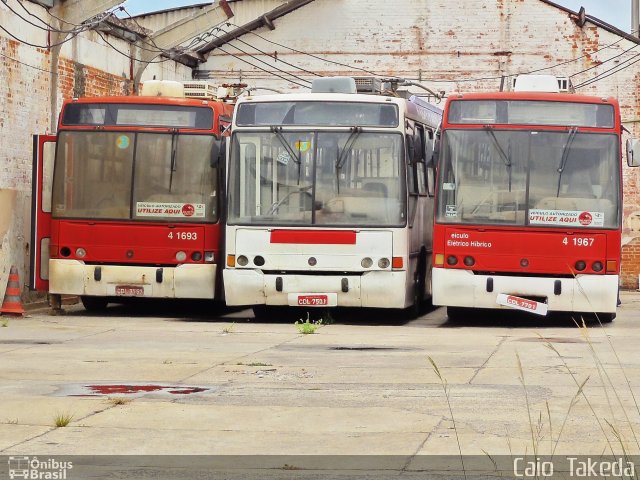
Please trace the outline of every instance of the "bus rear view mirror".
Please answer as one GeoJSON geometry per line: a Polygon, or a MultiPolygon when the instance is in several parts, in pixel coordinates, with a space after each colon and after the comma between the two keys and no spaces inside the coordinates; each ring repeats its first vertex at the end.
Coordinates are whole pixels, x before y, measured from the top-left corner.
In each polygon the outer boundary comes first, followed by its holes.
{"type": "Polygon", "coordinates": [[[629,167],[636,167],[640,166],[640,140],[634,139],[627,139],[627,162],[629,167]]]}

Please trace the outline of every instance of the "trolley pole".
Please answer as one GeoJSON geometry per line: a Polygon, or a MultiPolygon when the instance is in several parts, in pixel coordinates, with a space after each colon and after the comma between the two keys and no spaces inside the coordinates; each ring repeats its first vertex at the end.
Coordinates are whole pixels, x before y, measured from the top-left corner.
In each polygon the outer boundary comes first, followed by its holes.
{"type": "Polygon", "coordinates": [[[639,34],[640,14],[640,0],[632,0],[631,23],[631,34],[636,37],[640,36],[639,34]]]}

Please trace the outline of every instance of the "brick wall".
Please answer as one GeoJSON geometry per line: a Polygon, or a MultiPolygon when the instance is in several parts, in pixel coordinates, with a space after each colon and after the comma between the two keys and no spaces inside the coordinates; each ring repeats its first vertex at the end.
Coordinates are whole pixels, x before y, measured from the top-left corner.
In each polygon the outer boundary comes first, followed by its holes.
{"type": "Polygon", "coordinates": [[[640,237],[636,237],[623,247],[622,255],[621,270],[621,284],[623,288],[638,289],[638,276],[640,272],[640,237]]]}

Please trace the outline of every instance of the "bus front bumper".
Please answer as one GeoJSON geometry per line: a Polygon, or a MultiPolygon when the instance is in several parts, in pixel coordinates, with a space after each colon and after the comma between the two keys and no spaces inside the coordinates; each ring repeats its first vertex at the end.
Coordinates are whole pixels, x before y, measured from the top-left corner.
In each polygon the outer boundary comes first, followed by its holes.
{"type": "Polygon", "coordinates": [[[497,295],[502,294],[512,295],[527,298],[545,298],[549,311],[566,312],[592,312],[615,313],[618,295],[618,275],[577,275],[573,278],[547,277],[526,277],[514,275],[479,275],[467,270],[455,269],[433,268],[433,305],[495,309],[507,307],[497,304],[497,295]],[[560,287],[556,287],[556,281],[560,281],[560,287]]]}
{"type": "Polygon", "coordinates": [[[355,275],[350,274],[334,275],[265,274],[258,270],[225,269],[223,273],[226,304],[232,306],[246,305],[317,306],[396,308],[404,308],[409,305],[407,297],[407,271],[376,271],[355,275]],[[326,296],[329,301],[328,305],[299,304],[297,298],[301,296],[326,296]]]}
{"type": "Polygon", "coordinates": [[[217,264],[186,264],[173,267],[154,267],[115,265],[87,265],[78,260],[50,259],[49,264],[49,292],[53,294],[63,294],[110,297],[181,298],[214,299],[217,264]]]}

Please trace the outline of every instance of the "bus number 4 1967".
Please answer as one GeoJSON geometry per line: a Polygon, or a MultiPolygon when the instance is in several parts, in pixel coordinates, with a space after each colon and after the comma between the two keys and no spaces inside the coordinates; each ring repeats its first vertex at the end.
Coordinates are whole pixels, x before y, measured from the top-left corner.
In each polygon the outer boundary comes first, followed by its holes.
{"type": "Polygon", "coordinates": [[[579,246],[588,247],[592,246],[594,242],[594,238],[590,237],[573,237],[570,241],[568,237],[564,237],[562,241],[563,245],[569,245],[570,242],[573,246],[579,246]]]}

